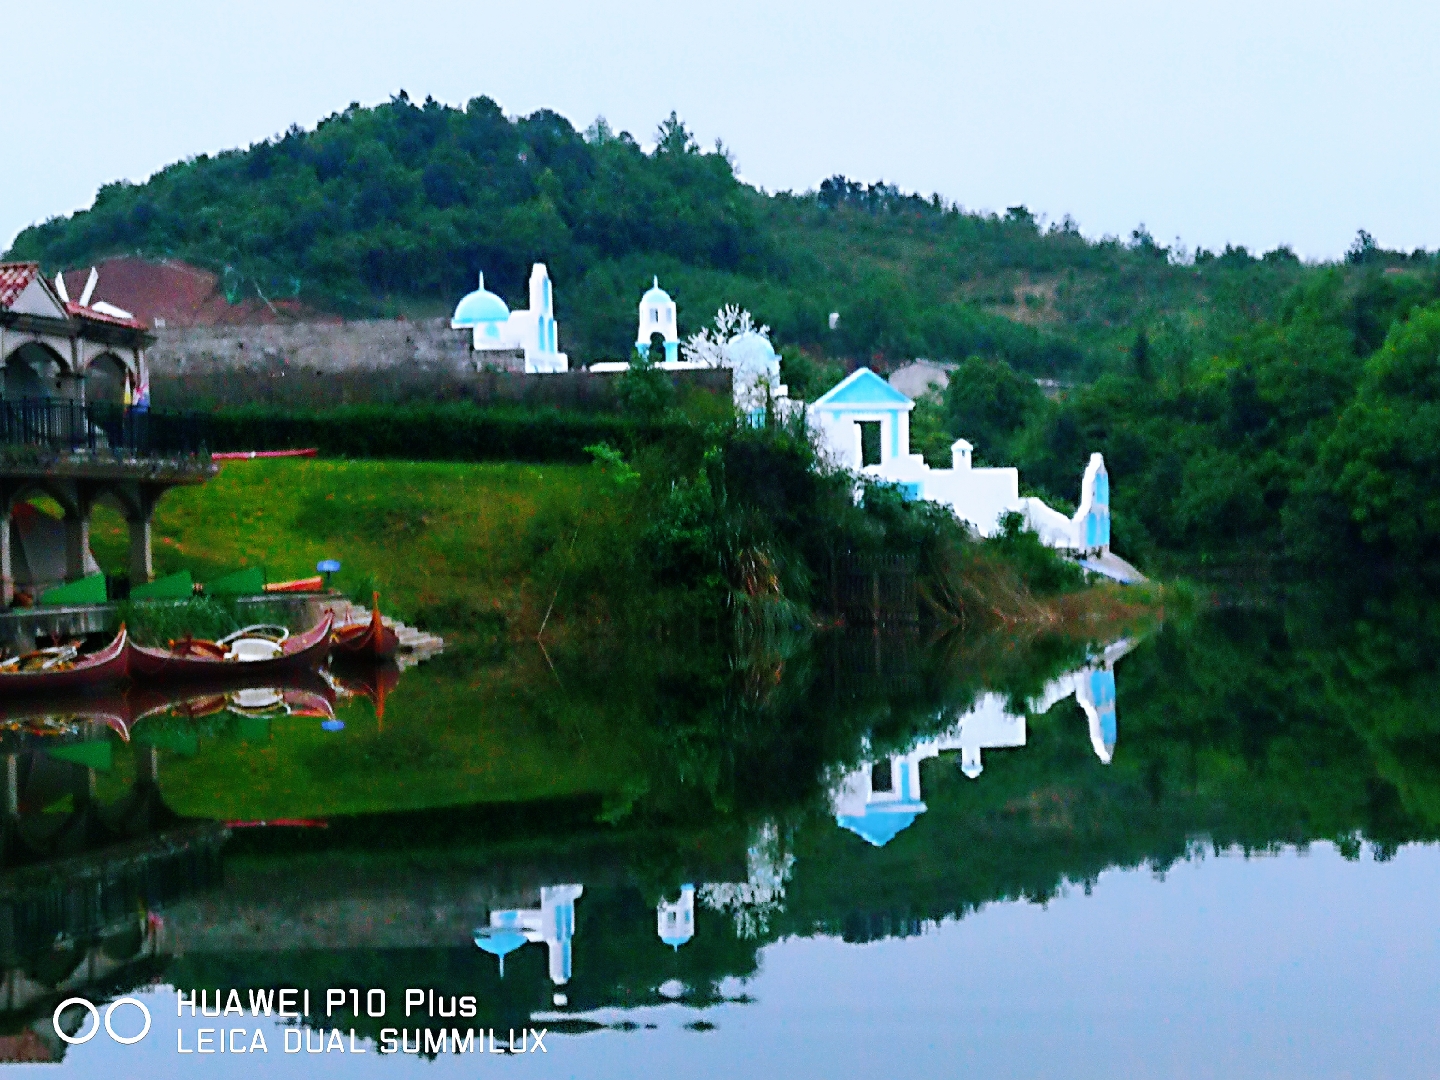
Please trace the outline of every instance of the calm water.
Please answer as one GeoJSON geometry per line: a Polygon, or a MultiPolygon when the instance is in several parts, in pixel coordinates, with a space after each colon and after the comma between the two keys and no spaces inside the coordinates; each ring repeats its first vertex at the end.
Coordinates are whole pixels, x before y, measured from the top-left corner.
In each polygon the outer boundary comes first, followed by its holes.
{"type": "MultiPolygon", "coordinates": [[[[0,1050],[6,1061],[59,1061],[74,1075],[189,1074],[465,1075],[503,1070],[540,1077],[705,1076],[1434,1076],[1439,1066],[1440,751],[1427,613],[1386,611],[1349,624],[1292,611],[1218,613],[1092,648],[859,636],[732,651],[673,642],[615,650],[487,655],[465,649],[380,684],[372,677],[228,697],[116,699],[11,710],[2,904],[5,975],[0,1050]],[[154,1024],[140,1043],[62,1043],[50,1018],[66,996],[106,1004],[128,994],[148,1005],[154,1024]],[[234,991],[244,1014],[177,1016],[177,993],[234,991]],[[251,1016],[251,994],[309,991],[308,1016],[251,1016]],[[473,1028],[486,1051],[544,1030],[544,1053],[454,1053],[450,1039],[473,1028]],[[474,1017],[427,1017],[433,990],[437,1014],[473,997],[474,1017]],[[405,1017],[407,989],[426,999],[405,1017]]],[[[138,1032],[141,1012],[127,1003],[112,1015],[118,1035],[138,1032]]],[[[92,1023],[79,1006],[62,1013],[62,1028],[84,1036],[92,1023]]]]}

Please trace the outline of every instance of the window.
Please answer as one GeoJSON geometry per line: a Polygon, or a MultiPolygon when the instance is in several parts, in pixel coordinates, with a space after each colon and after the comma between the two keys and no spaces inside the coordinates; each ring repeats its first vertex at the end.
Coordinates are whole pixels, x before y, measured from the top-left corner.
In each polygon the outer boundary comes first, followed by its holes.
{"type": "Polygon", "coordinates": [[[894,790],[892,761],[886,759],[872,765],[871,774],[871,792],[890,792],[894,790]]]}
{"type": "Polygon", "coordinates": [[[861,466],[878,465],[882,463],[881,425],[880,421],[858,421],[861,435],[861,466]]]}

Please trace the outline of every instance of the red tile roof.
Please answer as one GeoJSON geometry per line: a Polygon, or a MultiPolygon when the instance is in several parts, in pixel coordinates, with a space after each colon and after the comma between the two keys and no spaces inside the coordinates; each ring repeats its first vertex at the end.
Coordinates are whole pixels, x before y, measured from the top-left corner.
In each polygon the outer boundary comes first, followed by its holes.
{"type": "Polygon", "coordinates": [[[113,316],[71,302],[66,304],[67,311],[73,316],[106,324],[139,329],[145,329],[145,324],[133,317],[126,319],[113,316]]]}
{"type": "Polygon", "coordinates": [[[39,275],[40,269],[39,264],[34,262],[23,263],[0,263],[0,308],[8,308],[31,282],[39,275]]]}
{"type": "MultiPolygon", "coordinates": [[[[154,326],[162,320],[166,327],[209,326],[271,323],[315,316],[307,308],[292,299],[267,304],[254,294],[231,305],[227,301],[216,274],[178,260],[152,261],[135,257],[119,257],[97,263],[98,281],[90,302],[105,301],[131,313],[146,326],[154,326]]],[[[64,271],[67,292],[74,301],[83,295],[91,266],[64,271]]]]}

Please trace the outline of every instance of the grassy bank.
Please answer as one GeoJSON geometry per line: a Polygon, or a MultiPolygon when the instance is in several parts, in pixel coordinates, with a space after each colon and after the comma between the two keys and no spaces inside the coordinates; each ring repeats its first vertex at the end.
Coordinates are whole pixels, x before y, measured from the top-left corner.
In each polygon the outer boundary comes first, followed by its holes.
{"type": "MultiPolygon", "coordinates": [[[[1143,591],[1085,588],[1078,570],[1056,558],[1028,533],[985,543],[970,541],[948,516],[876,489],[857,507],[846,483],[815,473],[802,457],[759,436],[740,435],[694,464],[657,448],[629,463],[617,457],[589,466],[292,459],[231,462],[206,486],[171,491],[160,504],[154,522],[156,574],[188,569],[202,582],[243,567],[263,566],[271,581],[308,576],[322,559],[338,559],[344,567],[332,584],[359,599],[378,588],[389,612],[475,646],[577,627],[632,630],[665,617],[704,621],[729,613],[773,629],[826,620],[826,568],[837,552],[910,554],[919,570],[924,612],[930,621],[964,627],[1007,626],[1027,633],[1101,633],[1153,609],[1156,597],[1143,591]]],[[[124,567],[126,532],[120,519],[98,515],[91,533],[95,554],[107,571],[124,567]]]]}
{"type": "MultiPolygon", "coordinates": [[[[610,596],[624,563],[627,505],[595,466],[389,462],[292,459],[228,462],[210,484],[171,491],[158,506],[154,524],[155,570],[161,575],[188,568],[202,581],[238,568],[262,565],[271,581],[311,575],[321,559],[340,559],[343,568],[332,584],[355,595],[381,590],[388,611],[445,628],[495,626],[502,620],[533,628],[563,575],[584,611],[610,596]]],[[[126,564],[124,522],[102,515],[92,529],[92,546],[102,567],[117,570],[126,564]]]]}

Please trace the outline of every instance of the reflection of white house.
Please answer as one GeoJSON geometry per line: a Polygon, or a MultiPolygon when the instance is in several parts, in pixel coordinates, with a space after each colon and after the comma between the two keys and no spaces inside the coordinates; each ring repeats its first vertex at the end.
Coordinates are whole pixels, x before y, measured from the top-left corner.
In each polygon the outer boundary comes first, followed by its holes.
{"type": "Polygon", "coordinates": [[[488,925],[475,930],[475,945],[499,959],[502,977],[505,956],[529,942],[543,942],[548,947],[549,975],[554,985],[561,986],[568,982],[572,972],[572,941],[575,931],[575,902],[583,893],[583,886],[576,884],[541,887],[540,908],[497,910],[491,912],[488,925]]]}
{"type": "Polygon", "coordinates": [[[693,884],[683,884],[681,888],[679,898],[675,901],[662,900],[657,907],[657,934],[663,943],[671,946],[678,951],[679,946],[691,940],[695,934],[694,914],[695,888],[693,884]]]}
{"type": "Polygon", "coordinates": [[[558,325],[554,317],[552,286],[544,263],[534,263],[529,282],[529,309],[511,311],[501,297],[484,289],[484,277],[480,275],[478,288],[464,297],[457,306],[451,320],[451,328],[471,330],[475,352],[523,352],[526,373],[545,373],[562,372],[568,370],[568,357],[558,349],[558,325]]]}
{"type": "Polygon", "coordinates": [[[953,444],[950,469],[933,469],[909,446],[909,415],[915,403],[868,368],[860,368],[807,408],[808,419],[826,456],[837,466],[896,485],[908,499],[924,499],[945,504],[984,537],[996,535],[1007,512],[1018,512],[1047,545],[1077,554],[1086,568],[1123,581],[1142,580],[1138,572],[1110,552],[1109,483],[1102,456],[1093,453],[1082,478],[1080,508],[1073,517],[1066,517],[1035,497],[1020,497],[1018,470],[1012,467],[990,468],[973,466],[971,444],[962,438],[953,444]]]}
{"type": "MultiPolygon", "coordinates": [[[[948,731],[919,743],[906,752],[868,763],[845,776],[832,793],[832,808],[838,824],[877,846],[885,845],[927,809],[921,798],[920,762],[947,752],[959,751],[961,772],[974,780],[983,772],[982,750],[1023,747],[1026,742],[1026,714],[1011,713],[1006,697],[987,691],[948,731]]],[[[1028,714],[1043,714],[1058,702],[1073,694],[1086,716],[1092,748],[1102,763],[1111,763],[1117,736],[1114,663],[1134,646],[1124,639],[1109,646],[1093,663],[1049,682],[1039,696],[1026,703],[1028,714]]]]}
{"type": "Polygon", "coordinates": [[[927,809],[920,796],[920,761],[938,753],[925,743],[904,754],[891,756],[866,765],[847,776],[833,797],[833,807],[838,823],[876,846],[883,846],[927,809]]]}

